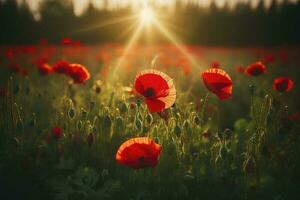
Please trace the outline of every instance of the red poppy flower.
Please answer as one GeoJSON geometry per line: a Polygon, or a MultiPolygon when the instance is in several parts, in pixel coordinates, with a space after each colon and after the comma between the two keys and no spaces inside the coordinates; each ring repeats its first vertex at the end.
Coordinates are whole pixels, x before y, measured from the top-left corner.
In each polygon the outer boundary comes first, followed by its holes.
{"type": "Polygon", "coordinates": [[[240,73],[244,73],[245,71],[245,70],[242,66],[238,66],[237,68],[236,66],[236,71],[240,73]]]}
{"type": "Polygon", "coordinates": [[[136,169],[140,168],[153,167],[157,165],[159,157],[161,150],[161,146],[149,138],[145,137],[141,137],[137,138],[133,138],[128,140],[121,145],[118,150],[116,154],[116,161],[121,165],[125,165],[136,169]]]}
{"type": "Polygon", "coordinates": [[[209,90],[215,94],[222,100],[224,100],[230,98],[232,95],[232,81],[230,77],[224,70],[216,68],[211,68],[202,73],[202,78],[204,83],[208,89],[209,90]]]}
{"type": "Polygon", "coordinates": [[[73,41],[72,40],[71,38],[66,37],[62,39],[61,42],[62,45],[71,45],[73,41]]]}
{"type": "Polygon", "coordinates": [[[38,67],[39,72],[43,75],[47,75],[53,73],[54,71],[52,67],[48,64],[46,63],[42,63],[44,64],[39,64],[38,67]]]}
{"type": "Polygon", "coordinates": [[[172,106],[174,103],[176,99],[176,90],[172,80],[169,76],[162,72],[155,70],[151,69],[153,70],[145,70],[139,73],[136,77],[134,83],[134,87],[137,92],[138,93],[145,97],[145,102],[150,112],[160,112],[172,106]]]}
{"type": "Polygon", "coordinates": [[[68,74],[69,72],[70,65],[69,62],[62,60],[60,61],[59,61],[54,65],[53,66],[53,70],[57,73],[59,73],[68,74]]]}
{"type": "Polygon", "coordinates": [[[69,67],[68,74],[74,81],[74,83],[79,83],[77,84],[83,83],[89,79],[90,77],[90,75],[87,69],[83,66],[79,64],[70,64],[69,67]]]}
{"type": "Polygon", "coordinates": [[[290,91],[293,87],[294,84],[293,81],[286,77],[280,77],[275,79],[273,85],[273,89],[280,92],[286,92],[290,91]]]}
{"type": "Polygon", "coordinates": [[[245,72],[250,76],[257,76],[266,72],[266,68],[264,64],[262,62],[259,62],[252,64],[248,66],[245,72]]]}
{"type": "Polygon", "coordinates": [[[60,127],[55,127],[51,129],[52,136],[56,139],[59,139],[62,135],[62,131],[60,127]]]}

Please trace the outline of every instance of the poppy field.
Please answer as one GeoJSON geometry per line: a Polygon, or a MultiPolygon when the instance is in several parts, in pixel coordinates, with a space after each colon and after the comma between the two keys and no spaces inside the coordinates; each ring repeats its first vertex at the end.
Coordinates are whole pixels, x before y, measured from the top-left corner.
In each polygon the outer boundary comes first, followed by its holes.
{"type": "Polygon", "coordinates": [[[175,199],[264,199],[282,200],[299,198],[300,178],[300,147],[299,104],[300,92],[299,81],[300,49],[295,47],[251,48],[210,47],[193,45],[151,44],[134,44],[129,51],[124,44],[108,43],[100,45],[86,45],[65,37],[59,44],[49,44],[46,38],[34,45],[0,47],[0,191],[2,199],[44,199],[67,200],[126,199],[136,200],[175,199]]]}

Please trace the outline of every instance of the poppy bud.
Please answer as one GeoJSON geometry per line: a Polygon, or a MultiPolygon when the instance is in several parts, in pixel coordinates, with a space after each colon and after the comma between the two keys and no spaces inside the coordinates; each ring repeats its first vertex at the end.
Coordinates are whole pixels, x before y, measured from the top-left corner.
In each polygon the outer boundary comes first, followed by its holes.
{"type": "Polygon", "coordinates": [[[255,85],[251,84],[249,86],[250,95],[251,93],[253,96],[255,89],[255,85]]]}
{"type": "Polygon", "coordinates": [[[200,124],[200,119],[198,115],[196,115],[194,119],[194,123],[198,125],[200,124]]]}
{"type": "Polygon", "coordinates": [[[92,111],[93,110],[95,106],[95,102],[93,101],[91,101],[90,104],[90,111],[92,111]]]}
{"type": "Polygon", "coordinates": [[[78,121],[77,122],[76,126],[79,131],[81,130],[82,126],[82,121],[80,120],[78,121]]]}
{"type": "Polygon", "coordinates": [[[105,116],[103,119],[103,125],[102,123],[104,133],[106,134],[110,134],[112,124],[112,120],[111,120],[110,116],[105,116]]]}
{"type": "Polygon", "coordinates": [[[183,124],[183,126],[186,130],[190,128],[190,124],[189,120],[185,120],[183,124]]]}
{"type": "Polygon", "coordinates": [[[121,117],[117,117],[116,120],[115,124],[116,128],[117,133],[118,132],[121,132],[123,129],[123,124],[124,126],[123,122],[123,118],[121,117]]]}
{"type": "Polygon", "coordinates": [[[128,110],[127,106],[125,102],[121,102],[119,105],[119,109],[121,112],[122,113],[126,113],[128,110]]]}
{"type": "Polygon", "coordinates": [[[153,117],[149,112],[146,117],[146,119],[149,125],[151,125],[153,121],[153,117]]]}
{"type": "Polygon", "coordinates": [[[75,115],[75,110],[72,108],[70,108],[68,112],[68,115],[71,120],[74,119],[75,115]]]}
{"type": "Polygon", "coordinates": [[[174,132],[179,138],[181,134],[181,129],[177,124],[174,129],[174,132]]]}
{"type": "Polygon", "coordinates": [[[142,130],[142,121],[138,118],[136,118],[135,121],[135,125],[138,130],[142,130]]]}
{"type": "Polygon", "coordinates": [[[82,108],[81,111],[82,118],[84,118],[84,120],[87,116],[87,111],[82,108]]]}

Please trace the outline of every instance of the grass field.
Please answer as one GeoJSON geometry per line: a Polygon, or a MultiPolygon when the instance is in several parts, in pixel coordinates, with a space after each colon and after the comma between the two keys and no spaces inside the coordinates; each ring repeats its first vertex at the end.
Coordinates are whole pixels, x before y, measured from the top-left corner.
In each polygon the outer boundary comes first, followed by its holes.
{"type": "MultiPolygon", "coordinates": [[[[299,104],[297,98],[300,98],[299,77],[300,71],[299,48],[287,47],[269,49],[263,48],[235,48],[188,46],[175,46],[163,44],[149,46],[135,45],[130,50],[119,44],[111,44],[88,46],[65,39],[62,45],[50,45],[43,41],[39,45],[0,47],[0,103],[1,107],[0,120],[0,192],[4,199],[55,199],[59,200],[128,199],[136,200],[147,199],[270,199],[279,200],[299,198],[300,176],[300,150],[299,104]],[[136,75],[146,69],[155,69],[168,75],[173,81],[176,91],[176,103],[160,112],[150,112],[148,103],[134,86],[136,75]],[[116,155],[119,148],[125,141],[138,137],[146,137],[162,147],[157,162],[152,166],[145,164],[136,169],[116,162],[116,155]],[[203,81],[203,73],[210,68],[222,69],[227,73],[232,81],[232,93],[230,97],[222,100],[203,81]],[[53,71],[63,61],[81,64],[89,75],[81,80],[77,73],[53,71]],[[288,77],[293,83],[288,92],[274,87],[274,80],[279,77],[288,77]],[[257,76],[251,76],[247,70],[251,64],[259,62],[266,67],[266,71],[257,76]]],[[[154,80],[148,84],[156,84],[154,80]]]]}

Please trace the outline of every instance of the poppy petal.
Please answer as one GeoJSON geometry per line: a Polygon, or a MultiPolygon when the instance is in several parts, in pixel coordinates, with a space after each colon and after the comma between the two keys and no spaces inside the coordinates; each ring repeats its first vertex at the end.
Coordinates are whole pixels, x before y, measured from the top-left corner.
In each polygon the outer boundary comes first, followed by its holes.
{"type": "Polygon", "coordinates": [[[145,137],[141,137],[137,138],[133,138],[128,140],[121,145],[118,150],[116,154],[116,160],[119,164],[128,166],[137,169],[139,168],[152,167],[156,166],[158,162],[158,158],[160,154],[161,148],[162,147],[149,138],[145,137]]]}
{"type": "Polygon", "coordinates": [[[209,90],[215,94],[222,100],[224,100],[230,98],[232,95],[232,81],[230,77],[224,70],[217,68],[211,68],[202,73],[202,78],[204,83],[209,90]]]}

